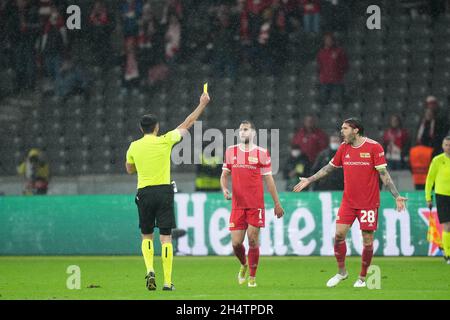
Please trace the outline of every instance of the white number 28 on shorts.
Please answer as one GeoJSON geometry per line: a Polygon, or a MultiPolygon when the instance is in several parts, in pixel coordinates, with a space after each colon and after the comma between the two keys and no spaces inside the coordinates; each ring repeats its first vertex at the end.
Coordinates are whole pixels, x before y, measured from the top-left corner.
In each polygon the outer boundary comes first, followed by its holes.
{"type": "Polygon", "coordinates": [[[361,210],[362,216],[360,220],[361,222],[366,223],[366,222],[373,223],[375,222],[375,211],[373,210],[368,210],[370,211],[365,210],[361,210]]]}

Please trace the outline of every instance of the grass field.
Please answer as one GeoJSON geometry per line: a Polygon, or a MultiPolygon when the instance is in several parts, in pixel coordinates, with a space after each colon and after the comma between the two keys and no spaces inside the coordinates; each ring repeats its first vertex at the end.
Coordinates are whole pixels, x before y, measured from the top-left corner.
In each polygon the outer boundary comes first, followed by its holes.
{"type": "Polygon", "coordinates": [[[261,257],[257,277],[258,287],[249,289],[246,285],[238,286],[236,277],[239,266],[235,257],[175,257],[173,278],[177,291],[165,292],[161,290],[163,278],[160,257],[155,257],[158,291],[149,292],[145,287],[145,270],[142,258],[125,256],[91,257],[2,257],[0,259],[0,299],[166,299],[170,300],[187,299],[261,300],[293,299],[450,299],[450,265],[446,265],[442,258],[416,258],[402,257],[398,258],[374,257],[373,264],[381,268],[381,290],[357,289],[352,287],[360,268],[360,257],[348,257],[347,264],[350,277],[335,288],[328,288],[324,285],[330,277],[336,273],[335,257],[261,257]],[[66,281],[69,276],[66,272],[69,265],[78,265],[81,271],[81,290],[67,290],[66,281]]]}

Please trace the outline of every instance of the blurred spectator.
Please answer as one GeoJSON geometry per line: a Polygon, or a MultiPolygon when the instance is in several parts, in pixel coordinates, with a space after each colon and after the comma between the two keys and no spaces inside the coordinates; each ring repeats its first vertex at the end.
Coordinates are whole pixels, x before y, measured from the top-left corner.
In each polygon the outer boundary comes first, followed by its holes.
{"type": "Polygon", "coordinates": [[[288,34],[292,33],[300,29],[300,22],[301,12],[300,8],[301,6],[299,0],[279,0],[278,2],[286,17],[286,30],[288,34]]]}
{"type": "Polygon", "coordinates": [[[137,39],[134,37],[128,37],[125,41],[125,51],[123,69],[124,67],[124,75],[123,79],[125,88],[129,88],[137,86],[139,81],[139,72],[138,63],[136,55],[136,45],[137,39]]]}
{"type": "Polygon", "coordinates": [[[40,30],[38,7],[28,0],[16,0],[11,6],[11,8],[8,13],[10,21],[12,22],[12,30],[9,31],[10,43],[13,48],[13,56],[15,60],[14,67],[16,75],[16,89],[20,90],[33,88],[34,86],[36,71],[36,58],[34,46],[39,34],[40,30]]]}
{"type": "Polygon", "coordinates": [[[86,100],[89,100],[88,80],[86,75],[79,66],[75,64],[72,60],[66,59],[63,64],[60,71],[60,80],[55,84],[56,94],[65,101],[70,95],[77,94],[83,94],[86,100]]]}
{"type": "Polygon", "coordinates": [[[51,14],[53,2],[52,0],[39,0],[39,13],[40,21],[41,25],[45,25],[47,22],[51,14]]]}
{"type": "Polygon", "coordinates": [[[280,69],[284,63],[286,59],[284,55],[287,41],[287,35],[285,31],[286,23],[286,19],[283,12],[277,4],[272,7],[267,8],[263,11],[262,18],[262,22],[257,42],[257,47],[254,58],[253,65],[258,72],[262,71],[266,73],[274,73],[280,69]]]}
{"type": "Polygon", "coordinates": [[[54,81],[58,82],[60,78],[60,71],[65,53],[68,45],[67,32],[64,19],[62,17],[55,6],[52,6],[50,16],[44,28],[44,33],[42,38],[41,51],[43,55],[45,67],[48,74],[54,81]]]}
{"type": "Polygon", "coordinates": [[[314,163],[316,158],[319,153],[327,147],[328,143],[328,137],[326,133],[321,129],[316,127],[316,118],[310,115],[306,115],[303,122],[303,126],[298,130],[294,136],[291,143],[292,146],[298,146],[304,153],[307,156],[310,163],[314,163]]]}
{"type": "Polygon", "coordinates": [[[235,40],[238,38],[239,22],[238,17],[232,11],[229,5],[221,4],[217,9],[213,17],[211,33],[213,53],[213,62],[217,73],[220,77],[227,76],[234,78],[236,73],[238,52],[238,42],[235,40]]]}
{"type": "Polygon", "coordinates": [[[311,166],[310,162],[307,157],[301,150],[297,145],[292,146],[292,147],[290,156],[284,169],[284,177],[286,180],[286,190],[291,191],[295,185],[299,182],[299,177],[306,177],[310,175],[311,170],[311,166]]]}
{"type": "Polygon", "coordinates": [[[208,192],[221,191],[220,178],[222,170],[222,159],[215,155],[215,149],[212,150],[211,154],[209,154],[204,150],[199,156],[200,164],[196,165],[196,169],[195,190],[202,192],[208,192]]]}
{"type": "Polygon", "coordinates": [[[388,167],[392,170],[399,170],[404,168],[405,160],[408,156],[408,147],[409,137],[408,130],[402,127],[401,119],[399,115],[392,115],[390,118],[389,128],[384,131],[383,138],[383,145],[386,152],[385,156],[387,161],[388,167]]]}
{"type": "Polygon", "coordinates": [[[162,27],[155,18],[150,1],[147,1],[143,7],[143,12],[139,30],[138,43],[139,50],[138,53],[138,58],[139,72],[146,81],[148,81],[149,71],[152,68],[156,65],[164,61],[164,31],[162,27]]]}
{"type": "Polygon", "coordinates": [[[304,32],[309,33],[314,33],[318,34],[320,31],[320,15],[321,7],[320,0],[300,0],[302,5],[303,13],[303,20],[304,32]]]}
{"type": "MultiPolygon", "coordinates": [[[[329,144],[326,149],[319,153],[314,164],[312,168],[312,172],[314,173],[318,171],[330,162],[330,161],[334,156],[341,143],[340,135],[336,134],[330,135],[329,144]]],[[[321,191],[330,190],[340,191],[344,189],[344,179],[342,170],[334,170],[328,175],[326,179],[321,179],[314,183],[313,188],[315,190],[321,191]]]]}
{"type": "Polygon", "coordinates": [[[432,147],[433,149],[433,156],[434,156],[442,152],[442,147],[441,142],[446,135],[449,129],[448,116],[447,114],[440,114],[439,106],[437,100],[434,96],[429,96],[426,100],[426,105],[423,117],[421,121],[417,132],[416,143],[432,147]]]}
{"type": "MultiPolygon", "coordinates": [[[[180,0],[166,0],[166,4],[164,8],[163,17],[167,18],[174,15],[180,23],[183,19],[183,8],[182,1],[180,0]]],[[[161,22],[166,24],[166,21],[161,22]]]]}
{"type": "Polygon", "coordinates": [[[241,4],[242,8],[241,15],[241,36],[247,40],[252,43],[256,42],[259,34],[262,23],[262,14],[265,9],[269,8],[272,4],[273,0],[238,0],[241,4]]]}
{"type": "Polygon", "coordinates": [[[259,42],[261,34],[264,29],[262,29],[264,23],[263,12],[272,5],[273,0],[239,0],[241,6],[240,31],[242,43],[245,47],[244,50],[251,65],[254,70],[259,70],[260,66],[259,63],[261,55],[260,49],[260,42],[259,42]]]}
{"type": "Polygon", "coordinates": [[[166,62],[170,64],[174,62],[178,53],[180,49],[181,35],[181,25],[176,15],[175,14],[171,14],[168,19],[169,23],[165,35],[165,54],[166,62]]]}
{"type": "Polygon", "coordinates": [[[111,52],[111,43],[110,38],[113,27],[112,17],[108,11],[105,4],[103,0],[96,0],[91,11],[89,15],[89,24],[91,31],[92,50],[94,58],[95,64],[104,67],[107,63],[109,59],[111,52]]]}
{"type": "Polygon", "coordinates": [[[317,62],[319,75],[320,89],[320,96],[322,104],[327,104],[330,102],[330,98],[333,94],[337,95],[337,102],[344,103],[344,77],[348,70],[348,60],[345,51],[335,43],[334,37],[330,32],[324,35],[324,45],[320,50],[317,56],[317,62]]]}
{"type": "Polygon", "coordinates": [[[17,168],[18,174],[24,177],[26,181],[23,191],[23,195],[29,195],[46,194],[48,189],[49,177],[49,166],[45,158],[42,153],[39,149],[34,148],[29,151],[28,155],[24,161],[17,168]]]}
{"type": "Polygon", "coordinates": [[[432,159],[433,148],[428,146],[422,145],[419,144],[411,148],[409,154],[410,165],[412,176],[413,181],[416,190],[424,190],[425,186],[427,173],[432,159]]]}
{"type": "Polygon", "coordinates": [[[126,40],[130,37],[137,37],[139,30],[139,21],[142,15],[143,8],[143,4],[141,0],[127,0],[122,3],[121,11],[122,19],[122,29],[124,36],[126,40]]]}

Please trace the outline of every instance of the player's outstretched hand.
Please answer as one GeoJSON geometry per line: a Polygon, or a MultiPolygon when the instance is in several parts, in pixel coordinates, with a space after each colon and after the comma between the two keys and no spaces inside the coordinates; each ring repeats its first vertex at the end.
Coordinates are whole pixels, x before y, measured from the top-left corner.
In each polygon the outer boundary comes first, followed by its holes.
{"type": "Polygon", "coordinates": [[[210,98],[208,93],[203,93],[200,98],[200,104],[206,105],[210,102],[210,98]]]}
{"type": "Polygon", "coordinates": [[[224,197],[226,200],[230,200],[232,199],[230,191],[228,189],[224,189],[223,192],[224,197]]]}
{"type": "Polygon", "coordinates": [[[427,201],[427,208],[428,206],[429,210],[432,210],[433,204],[433,202],[431,201],[427,201]]]}
{"type": "Polygon", "coordinates": [[[278,217],[276,218],[281,218],[284,214],[284,210],[281,206],[280,204],[276,204],[274,210],[274,214],[278,217]]]}
{"type": "Polygon", "coordinates": [[[311,182],[309,179],[309,178],[300,177],[300,182],[296,185],[294,186],[293,191],[295,192],[299,192],[308,186],[311,182]]]}
{"type": "Polygon", "coordinates": [[[397,211],[399,212],[404,211],[406,206],[405,207],[405,203],[408,199],[404,197],[399,196],[395,199],[396,201],[397,211]]]}

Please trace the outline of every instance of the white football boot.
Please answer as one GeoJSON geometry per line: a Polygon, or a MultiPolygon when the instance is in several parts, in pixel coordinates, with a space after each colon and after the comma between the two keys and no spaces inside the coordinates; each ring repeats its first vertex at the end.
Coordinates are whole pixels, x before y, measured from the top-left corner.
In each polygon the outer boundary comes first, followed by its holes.
{"type": "Polygon", "coordinates": [[[358,288],[365,288],[366,286],[366,282],[358,278],[359,279],[355,282],[353,287],[358,288]]]}
{"type": "Polygon", "coordinates": [[[344,275],[342,275],[338,273],[330,279],[328,281],[326,285],[328,286],[326,287],[333,287],[337,286],[340,282],[347,279],[348,277],[348,273],[347,273],[344,275]]]}

